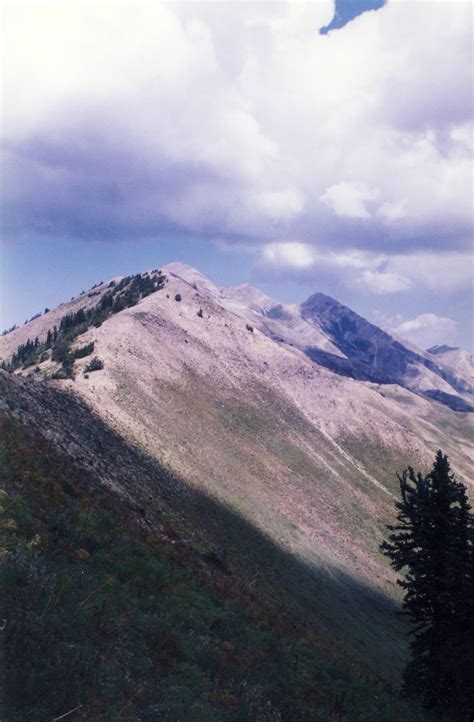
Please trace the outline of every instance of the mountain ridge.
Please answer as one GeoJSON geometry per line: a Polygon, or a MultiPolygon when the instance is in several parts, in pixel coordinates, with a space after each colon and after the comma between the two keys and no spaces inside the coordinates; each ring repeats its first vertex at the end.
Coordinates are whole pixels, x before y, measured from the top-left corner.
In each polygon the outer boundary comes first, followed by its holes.
{"type": "Polygon", "coordinates": [[[449,366],[459,373],[464,374],[470,381],[474,383],[474,356],[461,347],[451,347],[445,344],[440,346],[438,345],[427,349],[427,352],[436,358],[449,366]]]}
{"type": "MultiPolygon", "coordinates": [[[[315,316],[309,324],[298,305],[271,304],[248,287],[218,288],[195,270],[176,266],[141,275],[103,284],[39,318],[0,339],[3,360],[29,335],[46,334],[51,319],[69,318],[52,347],[32,345],[31,356],[9,373],[0,373],[12,412],[21,416],[23,407],[32,409],[27,422],[73,459],[79,456],[93,466],[106,485],[118,482],[106,469],[111,462],[106,433],[91,441],[91,451],[84,446],[97,425],[185,483],[182,494],[203,494],[222,509],[228,509],[289,557],[298,559],[315,578],[321,595],[314,602],[326,629],[347,639],[361,657],[383,666],[388,679],[394,675],[389,658],[396,652],[401,663],[403,653],[392,611],[400,602],[395,576],[378,550],[386,524],[393,520],[393,505],[398,493],[396,473],[409,464],[427,471],[438,447],[450,455],[459,479],[472,489],[470,475],[474,457],[471,414],[460,413],[398,383],[381,383],[335,372],[310,358],[307,348],[313,346],[349,365],[355,363],[352,349],[335,345],[339,338],[315,316]],[[66,358],[70,375],[57,375],[66,358]],[[370,635],[370,652],[364,649],[366,635],[370,635]],[[370,629],[371,613],[380,621],[370,629]],[[330,589],[338,589],[336,606],[330,589]],[[361,598],[357,586],[367,591],[361,598]]],[[[149,477],[139,482],[132,502],[143,508],[143,500],[160,494],[149,477]]],[[[185,501],[176,496],[176,514],[185,501]]]]}
{"type": "MultiPolygon", "coordinates": [[[[174,262],[162,267],[172,278],[179,278],[229,311],[252,323],[273,340],[301,350],[315,363],[338,374],[376,383],[395,383],[452,407],[456,411],[474,411],[474,368],[473,357],[463,350],[449,347],[435,347],[425,352],[421,350],[367,321],[342,303],[318,291],[300,304],[281,304],[247,283],[219,288],[194,267],[181,262],[174,262]]],[[[90,290],[46,313],[35,316],[30,321],[0,337],[0,360],[6,360],[20,343],[24,343],[30,337],[44,341],[47,331],[60,323],[62,317],[80,308],[92,309],[113,284],[124,278],[117,277],[109,281],[98,283],[90,290]]],[[[144,273],[156,273],[156,269],[144,273]]]]}
{"type": "MultiPolygon", "coordinates": [[[[313,294],[301,304],[283,305],[247,283],[232,287],[217,288],[213,284],[213,291],[221,302],[225,304],[237,312],[258,323],[260,327],[276,340],[281,339],[297,345],[306,352],[311,359],[337,373],[380,383],[399,383],[416,392],[438,395],[439,400],[456,410],[474,411],[474,386],[462,369],[441,363],[430,354],[405,346],[401,340],[372,324],[335,299],[320,292],[313,294]],[[334,332],[338,322],[354,327],[357,332],[356,344],[347,338],[349,330],[334,332]],[[294,333],[298,317],[313,326],[313,338],[308,338],[308,329],[298,331],[300,338],[294,333]],[[282,325],[281,320],[291,321],[293,334],[288,327],[288,323],[282,325]],[[259,318],[260,314],[265,317],[265,321],[259,318]],[[374,356],[368,361],[369,353],[374,356]],[[384,358],[378,363],[381,354],[384,358]],[[380,342],[374,344],[374,338],[380,342]],[[279,324],[271,322],[279,320],[279,324]]],[[[196,270],[185,264],[170,264],[171,272],[186,281],[195,277],[196,270]]]]}

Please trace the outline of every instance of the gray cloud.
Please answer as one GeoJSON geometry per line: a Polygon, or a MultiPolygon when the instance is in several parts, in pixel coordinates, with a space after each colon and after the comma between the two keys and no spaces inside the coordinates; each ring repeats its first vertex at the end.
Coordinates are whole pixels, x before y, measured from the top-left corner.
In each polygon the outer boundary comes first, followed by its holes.
{"type": "Polygon", "coordinates": [[[409,260],[432,249],[427,277],[442,273],[442,256],[466,252],[471,222],[470,175],[470,8],[461,4],[435,3],[428,16],[417,3],[391,1],[383,9],[361,16],[341,30],[324,37],[315,31],[332,17],[332,3],[236,5],[232,10],[232,34],[227,13],[212,12],[206,4],[140,5],[139,12],[119,14],[109,6],[75,6],[68,11],[36,5],[28,19],[11,5],[7,14],[8,46],[6,50],[4,197],[2,214],[5,234],[13,238],[36,233],[84,239],[135,239],[173,234],[261,247],[260,262],[276,274],[278,264],[265,249],[281,241],[303,244],[318,261],[297,267],[289,261],[279,263],[278,274],[314,274],[317,268],[380,294],[410,288],[409,260]],[[367,254],[360,268],[338,261],[350,249],[367,254]],[[332,252],[331,262],[321,260],[332,252]]]}

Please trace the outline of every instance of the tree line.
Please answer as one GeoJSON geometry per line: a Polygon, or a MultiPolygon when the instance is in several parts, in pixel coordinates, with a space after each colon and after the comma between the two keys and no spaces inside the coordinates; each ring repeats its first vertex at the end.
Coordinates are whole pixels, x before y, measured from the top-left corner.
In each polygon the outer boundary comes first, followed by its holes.
{"type": "Polygon", "coordinates": [[[59,328],[48,329],[45,341],[40,343],[37,336],[34,340],[28,339],[24,344],[20,344],[12,356],[9,362],[3,361],[0,367],[11,373],[19,368],[27,368],[48,359],[48,350],[52,349],[51,359],[61,365],[54,375],[55,378],[74,378],[74,361],[93,352],[93,342],[73,352],[71,348],[72,342],[92,326],[98,327],[110,316],[136,304],[143,298],[164,287],[165,277],[159,270],[152,275],[148,273],[125,277],[118,282],[111,281],[108,290],[103,294],[97,305],[90,309],[81,308],[75,312],[64,315],[60,321],[59,328]]]}

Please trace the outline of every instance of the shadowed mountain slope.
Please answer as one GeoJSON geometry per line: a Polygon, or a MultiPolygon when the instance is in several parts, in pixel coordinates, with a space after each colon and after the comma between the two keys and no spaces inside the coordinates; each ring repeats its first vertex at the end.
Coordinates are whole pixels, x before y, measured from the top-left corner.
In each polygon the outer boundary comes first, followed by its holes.
{"type": "MultiPolygon", "coordinates": [[[[422,352],[418,353],[391,336],[385,331],[375,326],[335,300],[323,294],[317,293],[310,297],[301,307],[302,316],[311,323],[318,325],[330,338],[350,362],[349,369],[353,370],[354,377],[384,383],[398,383],[411,389],[433,397],[435,391],[440,395],[442,402],[458,411],[473,411],[474,407],[469,401],[461,398],[458,394],[472,394],[473,388],[467,379],[454,368],[441,365],[422,352]]],[[[321,362],[316,352],[312,352],[312,357],[321,362]]]]}
{"type": "Polygon", "coordinates": [[[402,622],[393,615],[394,603],[353,576],[328,568],[324,572],[290,555],[233,510],[180,480],[113,431],[81,401],[68,391],[7,376],[0,371],[0,482],[4,491],[2,543],[11,551],[2,564],[2,612],[7,620],[1,671],[3,718],[18,722],[28,716],[45,721],[77,706],[75,719],[130,720],[145,719],[239,721],[245,720],[314,722],[344,717],[379,722],[428,720],[418,709],[401,704],[397,693],[398,673],[405,654],[402,622]]]}

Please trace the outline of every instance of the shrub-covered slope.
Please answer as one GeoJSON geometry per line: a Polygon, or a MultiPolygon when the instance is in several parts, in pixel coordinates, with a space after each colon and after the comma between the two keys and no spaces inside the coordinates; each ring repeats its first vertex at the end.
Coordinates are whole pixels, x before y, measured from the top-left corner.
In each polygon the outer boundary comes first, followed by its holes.
{"type": "Polygon", "coordinates": [[[131,447],[68,393],[1,376],[0,439],[2,616],[6,620],[1,657],[2,719],[14,722],[32,719],[42,722],[72,710],[71,719],[96,720],[296,721],[339,720],[420,720],[426,717],[399,701],[393,670],[378,668],[356,650],[351,640],[335,633],[319,613],[321,601],[340,605],[339,595],[351,593],[354,604],[364,605],[374,624],[381,624],[381,606],[391,614],[391,606],[350,579],[343,585],[316,578],[310,568],[284,552],[235,513],[194,490],[131,447]]]}

